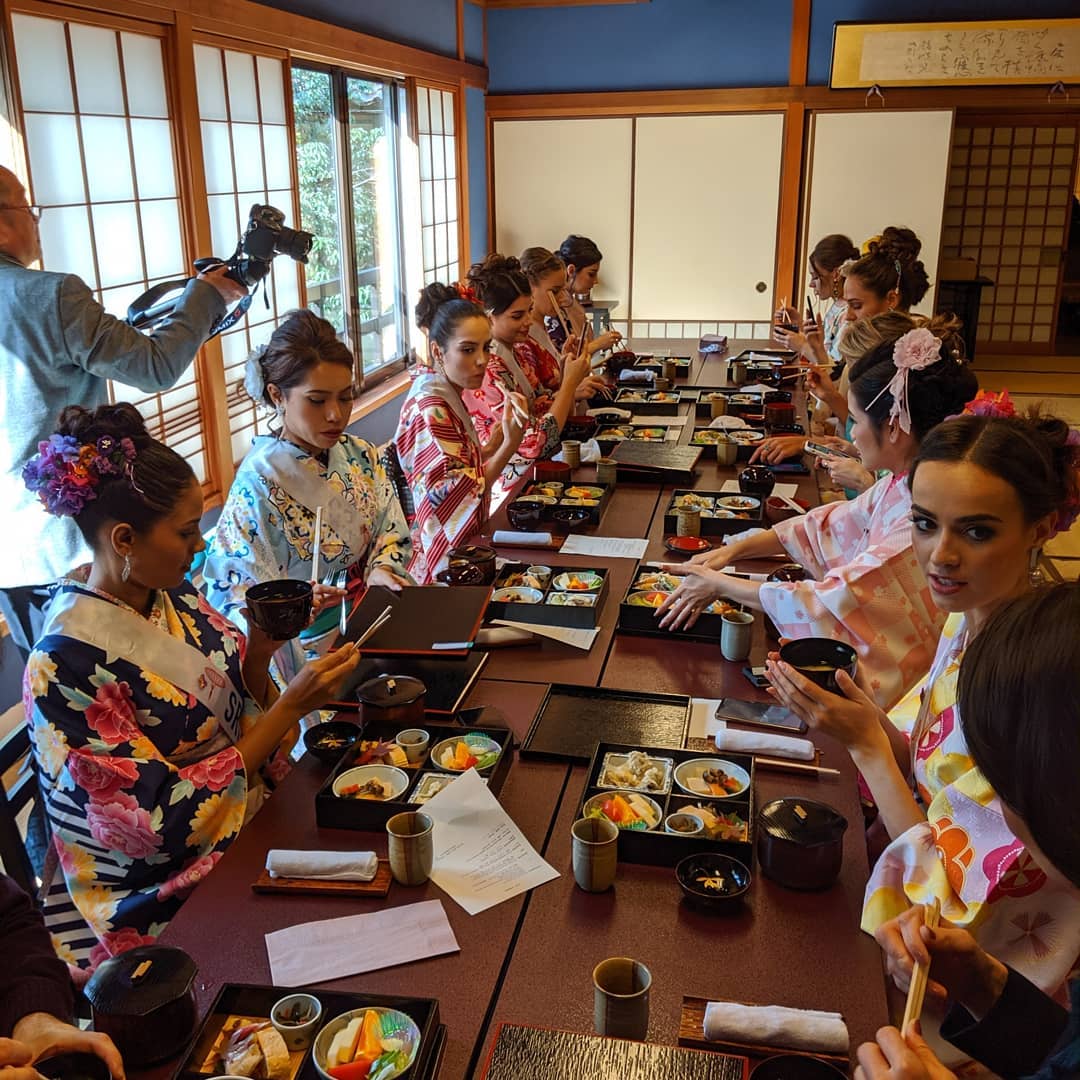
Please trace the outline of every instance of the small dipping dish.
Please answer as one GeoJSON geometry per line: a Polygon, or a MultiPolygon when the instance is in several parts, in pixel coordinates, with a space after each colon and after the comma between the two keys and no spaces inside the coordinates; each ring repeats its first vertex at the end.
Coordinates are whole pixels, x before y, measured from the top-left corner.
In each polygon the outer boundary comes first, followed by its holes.
{"type": "Polygon", "coordinates": [[[715,853],[700,853],[683,858],[676,866],[676,877],[688,904],[704,912],[719,914],[727,914],[736,911],[742,904],[751,884],[751,874],[747,867],[739,861],[726,855],[715,853]]]}
{"type": "Polygon", "coordinates": [[[689,836],[701,834],[704,830],[704,824],[701,818],[687,813],[678,812],[668,815],[664,823],[665,832],[676,835],[689,836]]]}
{"type": "Polygon", "coordinates": [[[404,729],[396,735],[395,741],[405,753],[410,764],[418,763],[423,757],[430,743],[430,736],[427,731],[416,728],[404,729]]]}
{"type": "Polygon", "coordinates": [[[303,736],[305,748],[316,758],[329,764],[336,764],[344,754],[360,737],[360,727],[352,722],[334,720],[317,724],[307,729],[303,736]]]}
{"type": "Polygon", "coordinates": [[[307,1049],[313,1041],[322,1016],[322,1005],[319,999],[308,993],[295,993],[282,998],[273,1006],[270,1016],[271,1023],[282,1037],[290,1051],[302,1051],[307,1049]]]}

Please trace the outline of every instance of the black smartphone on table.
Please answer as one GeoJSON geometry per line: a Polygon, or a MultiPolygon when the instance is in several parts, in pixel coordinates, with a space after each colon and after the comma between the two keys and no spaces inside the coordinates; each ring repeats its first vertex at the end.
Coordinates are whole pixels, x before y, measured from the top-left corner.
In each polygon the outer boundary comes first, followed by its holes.
{"type": "MultiPolygon", "coordinates": [[[[763,728],[801,733],[808,729],[805,722],[781,705],[744,701],[733,698],[722,698],[717,706],[715,713],[716,719],[736,722],[763,728]]],[[[764,668],[745,667],[742,671],[754,673],[760,672],[764,677],[764,668]]]]}
{"type": "Polygon", "coordinates": [[[775,473],[782,473],[792,475],[800,475],[805,476],[810,474],[809,468],[800,462],[783,462],[779,463],[766,465],[766,467],[775,473]]]}

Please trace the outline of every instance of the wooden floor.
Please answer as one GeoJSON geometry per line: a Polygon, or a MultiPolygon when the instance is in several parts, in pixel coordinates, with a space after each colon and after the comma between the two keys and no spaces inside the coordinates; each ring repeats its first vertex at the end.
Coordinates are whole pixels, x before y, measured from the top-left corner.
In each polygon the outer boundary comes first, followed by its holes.
{"type": "MultiPolygon", "coordinates": [[[[979,353],[974,363],[981,388],[994,391],[1007,389],[1018,408],[1040,403],[1048,412],[1062,417],[1076,427],[1080,427],[1080,356],[1006,355],[979,353]]],[[[1045,549],[1051,575],[1064,580],[1076,580],[1080,575],[1080,522],[1070,532],[1054,538],[1045,549]]]]}

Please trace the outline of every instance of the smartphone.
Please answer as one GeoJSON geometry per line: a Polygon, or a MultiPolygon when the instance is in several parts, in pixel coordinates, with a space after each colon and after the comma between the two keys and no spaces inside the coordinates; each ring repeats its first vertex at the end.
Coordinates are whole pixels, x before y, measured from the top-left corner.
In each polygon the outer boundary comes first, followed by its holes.
{"type": "MultiPolygon", "coordinates": [[[[759,689],[764,689],[771,685],[767,677],[765,667],[754,667],[747,665],[742,668],[742,674],[753,686],[759,689]]],[[[721,706],[727,703],[729,699],[723,699],[716,712],[717,718],[721,717],[721,706]]]]}
{"type": "Polygon", "coordinates": [[[808,321],[816,324],[816,318],[810,295],[807,293],[806,302],[807,300],[806,312],[808,321]]]}
{"type": "Polygon", "coordinates": [[[805,465],[799,462],[784,462],[776,464],[769,464],[765,466],[775,473],[782,473],[794,475],[809,475],[810,471],[805,465]]]}
{"type": "Polygon", "coordinates": [[[583,325],[577,341],[577,346],[576,355],[581,356],[585,344],[585,340],[589,324],[587,318],[583,323],[583,325]]]}
{"type": "MultiPolygon", "coordinates": [[[[734,721],[752,726],[802,733],[808,729],[806,723],[781,705],[742,701],[734,698],[723,698],[718,705],[714,714],[717,719],[734,721]]],[[[764,672],[764,668],[754,668],[746,667],[743,672],[764,672]]]]}
{"type": "Polygon", "coordinates": [[[795,325],[789,322],[775,323],[775,329],[782,329],[788,332],[798,332],[799,328],[795,325]]]}
{"type": "Polygon", "coordinates": [[[829,457],[841,457],[855,459],[857,460],[857,454],[842,450],[835,450],[825,445],[813,442],[808,440],[805,446],[806,452],[822,458],[829,457]]]}

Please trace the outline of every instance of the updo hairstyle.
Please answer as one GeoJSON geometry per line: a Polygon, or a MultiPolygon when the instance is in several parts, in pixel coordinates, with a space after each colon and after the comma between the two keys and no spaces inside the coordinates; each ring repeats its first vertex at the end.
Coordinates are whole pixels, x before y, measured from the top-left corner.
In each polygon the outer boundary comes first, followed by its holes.
{"type": "Polygon", "coordinates": [[[919,303],[927,293],[930,283],[924,264],[918,258],[922,243],[910,228],[889,226],[877,237],[868,242],[869,251],[848,267],[845,275],[857,277],[861,284],[881,300],[885,300],[891,290],[896,290],[899,297],[899,306],[906,310],[919,303]]]}
{"type": "Polygon", "coordinates": [[[520,297],[531,295],[530,284],[517,258],[492,252],[481,262],[473,264],[468,271],[467,280],[484,308],[496,315],[501,314],[520,297]]]}
{"type": "Polygon", "coordinates": [[[563,242],[560,246],[557,253],[560,260],[567,267],[573,265],[577,271],[586,267],[599,264],[603,258],[602,254],[596,244],[587,237],[571,234],[563,242]]]}
{"type": "Polygon", "coordinates": [[[452,335],[459,324],[466,319],[475,317],[487,320],[487,315],[483,307],[474,301],[463,298],[456,287],[434,281],[422,290],[415,312],[417,326],[428,334],[429,341],[435,341],[441,349],[446,350],[452,335]]]}

